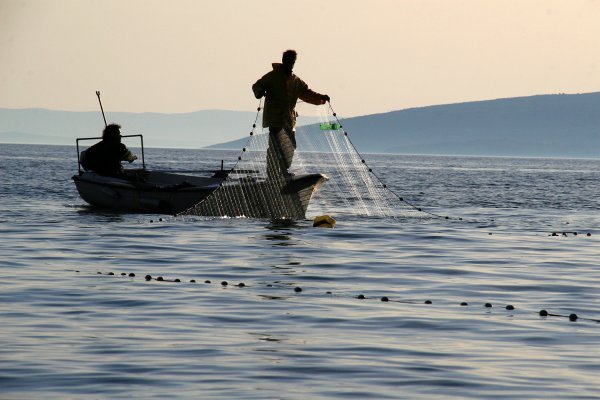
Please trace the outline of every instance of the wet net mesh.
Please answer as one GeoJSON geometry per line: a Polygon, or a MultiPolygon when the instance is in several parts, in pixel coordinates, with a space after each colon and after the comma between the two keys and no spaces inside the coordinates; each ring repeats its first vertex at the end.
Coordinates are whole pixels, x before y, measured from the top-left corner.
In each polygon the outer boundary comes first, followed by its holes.
{"type": "Polygon", "coordinates": [[[259,105],[253,129],[235,165],[216,189],[202,201],[178,215],[269,218],[274,219],[301,219],[319,214],[348,215],[380,217],[419,217],[428,216],[421,209],[404,200],[382,182],[355,148],[330,105],[315,107],[320,123],[298,127],[295,137],[297,147],[289,171],[294,175],[289,177],[277,157],[272,156],[273,145],[269,138],[269,129],[261,127],[262,109],[259,105]]]}

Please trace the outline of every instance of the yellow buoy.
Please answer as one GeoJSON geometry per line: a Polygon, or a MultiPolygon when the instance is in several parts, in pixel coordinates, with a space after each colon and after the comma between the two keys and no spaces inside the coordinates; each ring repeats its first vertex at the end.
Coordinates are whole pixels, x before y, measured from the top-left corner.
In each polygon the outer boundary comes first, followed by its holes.
{"type": "Polygon", "coordinates": [[[314,218],[313,223],[313,227],[332,228],[336,225],[336,220],[332,217],[328,215],[321,215],[323,216],[318,216],[314,218]]]}

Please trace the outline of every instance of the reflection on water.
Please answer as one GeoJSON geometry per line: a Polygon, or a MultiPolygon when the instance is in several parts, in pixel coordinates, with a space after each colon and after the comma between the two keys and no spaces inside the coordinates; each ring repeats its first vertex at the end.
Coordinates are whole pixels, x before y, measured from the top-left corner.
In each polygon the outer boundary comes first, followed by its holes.
{"type": "MultiPolygon", "coordinates": [[[[267,234],[263,236],[266,238],[264,239],[271,241],[288,241],[292,239],[289,234],[267,234]]],[[[288,243],[282,242],[284,243],[278,243],[278,245],[290,245],[293,243],[288,243]]]]}
{"type": "Polygon", "coordinates": [[[101,219],[108,223],[111,222],[124,222],[125,220],[122,213],[118,213],[113,211],[99,209],[88,206],[84,206],[76,209],[76,212],[83,217],[89,216],[93,217],[95,221],[101,219]]]}
{"type": "Polygon", "coordinates": [[[265,233],[264,238],[269,241],[274,241],[277,243],[271,243],[270,246],[293,246],[298,243],[295,243],[296,239],[294,239],[292,235],[299,229],[303,229],[303,225],[301,225],[298,221],[286,220],[276,220],[278,221],[273,221],[268,225],[265,228],[273,232],[265,233]]]}

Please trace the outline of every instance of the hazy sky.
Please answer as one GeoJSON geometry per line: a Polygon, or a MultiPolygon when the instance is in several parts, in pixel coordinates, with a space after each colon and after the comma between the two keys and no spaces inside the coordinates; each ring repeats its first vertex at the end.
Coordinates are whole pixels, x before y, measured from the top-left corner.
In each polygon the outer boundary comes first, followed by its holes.
{"type": "Polygon", "coordinates": [[[361,115],[427,105],[537,94],[600,91],[600,1],[588,0],[389,0],[324,0],[316,1],[254,0],[168,1],[146,0],[0,0],[0,108],[26,108],[35,107],[76,111],[97,109],[96,90],[101,90],[106,111],[157,112],[187,112],[205,109],[253,110],[257,105],[249,86],[271,68],[270,63],[280,61],[282,51],[293,47],[300,55],[294,71],[316,91],[329,94],[340,116],[361,115]]]}

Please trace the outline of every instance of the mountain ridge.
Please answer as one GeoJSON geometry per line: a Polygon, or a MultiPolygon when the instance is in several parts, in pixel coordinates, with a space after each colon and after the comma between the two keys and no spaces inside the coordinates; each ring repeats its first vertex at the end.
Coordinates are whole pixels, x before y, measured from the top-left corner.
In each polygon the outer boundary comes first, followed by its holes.
{"type": "MultiPolygon", "coordinates": [[[[416,107],[342,119],[342,124],[359,151],[367,153],[384,153],[509,156],[594,157],[600,157],[600,92],[593,93],[536,95],[416,107]]],[[[217,110],[202,110],[194,112],[164,114],[152,112],[133,113],[119,112],[107,112],[107,121],[116,121],[122,125],[124,134],[142,133],[148,147],[169,147],[229,149],[240,150],[248,140],[245,133],[251,130],[248,121],[254,121],[256,112],[217,110]]],[[[100,136],[104,123],[100,113],[91,111],[80,112],[37,109],[0,109],[0,143],[42,143],[46,137],[46,144],[73,144],[76,137],[100,136]]],[[[316,119],[301,118],[298,133],[317,131],[316,119]]]]}
{"type": "MultiPolygon", "coordinates": [[[[570,95],[560,94],[527,96],[419,107],[343,119],[342,124],[353,143],[362,153],[382,153],[493,156],[574,157],[600,157],[600,92],[570,95]]],[[[231,149],[240,148],[240,141],[209,146],[212,148],[231,149]]],[[[298,133],[315,132],[318,128],[313,125],[298,128],[298,133]]]]}

